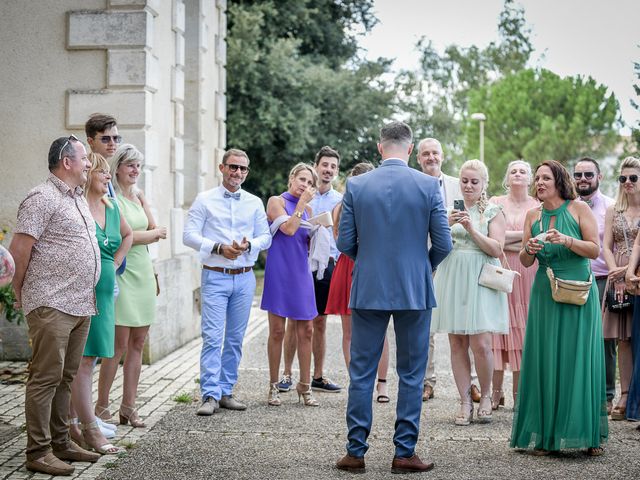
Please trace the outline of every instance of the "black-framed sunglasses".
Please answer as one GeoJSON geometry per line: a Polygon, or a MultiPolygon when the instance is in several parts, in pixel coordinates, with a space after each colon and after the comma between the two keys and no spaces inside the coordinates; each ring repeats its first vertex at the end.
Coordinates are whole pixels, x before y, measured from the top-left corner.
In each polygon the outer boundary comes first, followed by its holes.
{"type": "Polygon", "coordinates": [[[235,164],[226,164],[227,167],[233,172],[240,170],[241,173],[246,173],[250,171],[250,169],[248,166],[244,166],[235,164]]]}
{"type": "Polygon", "coordinates": [[[575,180],[580,180],[583,176],[588,180],[592,180],[595,176],[595,172],[575,172],[574,171],[573,176],[575,180]]]}
{"type": "Polygon", "coordinates": [[[639,178],[638,175],[634,175],[636,174],[627,176],[624,175],[620,175],[618,178],[619,183],[622,184],[626,183],[627,179],[628,180],[632,183],[636,183],[637,182],[639,178]]]}
{"type": "Polygon", "coordinates": [[[79,141],[79,140],[74,134],[70,135],[60,150],[58,160],[60,161],[62,158],[62,154],[67,145],[72,141],[76,141],[75,142],[79,141]]]}
{"type": "Polygon", "coordinates": [[[107,144],[111,141],[112,141],[117,144],[120,144],[122,141],[122,136],[120,135],[108,136],[109,135],[104,135],[99,137],[100,140],[102,144],[107,144]]]}

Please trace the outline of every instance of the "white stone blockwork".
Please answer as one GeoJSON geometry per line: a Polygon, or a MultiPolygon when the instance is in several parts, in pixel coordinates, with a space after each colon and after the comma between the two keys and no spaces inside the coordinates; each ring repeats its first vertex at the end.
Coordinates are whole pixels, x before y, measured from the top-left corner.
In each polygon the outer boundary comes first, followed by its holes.
{"type": "Polygon", "coordinates": [[[226,66],[226,43],[223,37],[216,35],[215,38],[215,46],[216,52],[215,59],[217,64],[222,66],[226,66]]]}
{"type": "Polygon", "coordinates": [[[219,178],[221,177],[221,173],[219,167],[222,163],[225,150],[221,148],[216,148],[215,151],[213,170],[214,175],[219,178]]]}
{"type": "Polygon", "coordinates": [[[185,42],[184,35],[179,32],[175,32],[175,63],[176,65],[184,67],[185,63],[185,42]]]}
{"type": "Polygon", "coordinates": [[[184,3],[180,0],[174,0],[173,17],[172,22],[172,26],[173,30],[183,33],[185,32],[186,16],[186,12],[184,3]]]}
{"type": "Polygon", "coordinates": [[[226,98],[221,92],[216,92],[215,101],[216,99],[215,108],[216,120],[226,120],[226,98]]]}
{"type": "Polygon", "coordinates": [[[180,68],[173,68],[172,73],[172,99],[174,102],[179,101],[184,101],[185,78],[184,71],[180,68]]]}
{"type": "Polygon", "coordinates": [[[176,135],[181,137],[184,136],[184,107],[182,103],[174,103],[175,113],[175,131],[176,135]]]}
{"type": "Polygon", "coordinates": [[[171,142],[171,172],[182,171],[184,168],[184,142],[182,138],[176,137],[172,137],[171,142]]]}
{"type": "Polygon", "coordinates": [[[209,153],[206,148],[201,146],[199,150],[199,157],[198,174],[201,176],[206,176],[209,171],[209,166],[211,161],[209,157],[209,153]]]}
{"type": "Polygon", "coordinates": [[[114,7],[135,7],[144,8],[147,4],[149,0],[109,0],[109,6],[113,8],[114,7]]]}
{"type": "Polygon", "coordinates": [[[150,47],[152,16],[147,11],[75,11],[68,14],[67,48],[72,49],[130,48],[137,47],[150,47]]]}
{"type": "Polygon", "coordinates": [[[68,90],[67,95],[67,108],[66,127],[72,129],[83,129],[87,118],[94,112],[108,112],[118,119],[118,125],[122,128],[138,128],[145,127],[152,117],[152,93],[144,91],[112,91],[108,90],[80,91],[68,90]]]}
{"type": "Polygon", "coordinates": [[[118,130],[123,137],[123,143],[131,143],[145,155],[144,164],[145,170],[149,170],[149,174],[155,170],[158,166],[159,160],[159,150],[157,133],[152,130],[146,130],[142,129],[130,130],[122,128],[118,130]]]}
{"type": "Polygon", "coordinates": [[[207,52],[209,48],[208,42],[209,40],[209,29],[208,25],[204,19],[200,19],[199,38],[199,47],[202,52],[207,52]]]}
{"type": "Polygon", "coordinates": [[[185,211],[181,208],[172,208],[170,213],[171,229],[171,233],[172,253],[175,255],[190,252],[189,248],[184,245],[182,241],[185,219],[185,211]]]}
{"type": "Polygon", "coordinates": [[[224,12],[227,10],[227,0],[217,0],[216,2],[217,8],[224,12]]]}
{"type": "Polygon", "coordinates": [[[174,172],[174,208],[182,208],[184,201],[184,175],[180,172],[174,172]]]}
{"type": "Polygon", "coordinates": [[[146,85],[147,81],[147,75],[150,69],[150,61],[148,59],[151,55],[144,50],[108,50],[108,62],[107,85],[110,87],[142,87],[146,85]]]}
{"type": "Polygon", "coordinates": [[[218,142],[218,146],[222,148],[226,148],[226,122],[222,121],[218,121],[219,127],[219,132],[217,140],[218,142]]]}

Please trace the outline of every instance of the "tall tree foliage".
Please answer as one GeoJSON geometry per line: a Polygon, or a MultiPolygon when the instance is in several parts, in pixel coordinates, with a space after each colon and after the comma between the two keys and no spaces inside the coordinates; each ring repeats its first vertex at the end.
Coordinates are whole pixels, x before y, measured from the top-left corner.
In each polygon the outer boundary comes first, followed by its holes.
{"type": "MultiPolygon", "coordinates": [[[[640,111],[640,104],[637,102],[640,102],[640,61],[638,62],[634,62],[634,71],[639,83],[633,85],[638,101],[636,101],[633,99],[630,100],[631,104],[636,110],[640,111]]],[[[632,130],[632,137],[636,144],[637,151],[640,152],[640,120],[637,124],[632,130]]],[[[638,47],[640,48],[640,44],[638,47]]]]}
{"type": "Polygon", "coordinates": [[[322,145],[330,145],[339,150],[343,158],[342,170],[355,162],[375,159],[375,141],[379,125],[393,114],[394,91],[380,79],[390,66],[388,61],[367,62],[357,58],[357,38],[354,30],[368,31],[377,21],[372,13],[372,0],[267,0],[263,1],[238,1],[230,3],[228,15],[229,20],[227,68],[227,120],[228,146],[246,150],[251,160],[252,172],[246,183],[246,188],[265,198],[285,189],[288,171],[298,161],[311,162],[315,153],[322,145]]]}
{"type": "MultiPolygon", "coordinates": [[[[491,84],[472,91],[469,97],[469,110],[485,112],[487,119],[485,126],[485,161],[490,171],[491,178],[497,179],[502,177],[509,161],[522,158],[534,164],[546,159],[555,159],[565,163],[578,157],[588,155],[598,157],[608,152],[618,139],[619,107],[614,95],[607,92],[607,87],[596,83],[594,79],[577,76],[562,78],[547,70],[536,70],[528,69],[506,77],[491,84]]],[[[467,152],[477,153],[479,149],[479,127],[477,122],[467,122],[465,132],[467,152]]],[[[493,193],[497,192],[499,182],[493,182],[493,193]]]]}
{"type": "MultiPolygon", "coordinates": [[[[404,72],[398,77],[398,84],[403,110],[409,112],[408,121],[414,127],[418,137],[432,136],[438,138],[443,144],[446,156],[458,159],[463,157],[463,136],[465,123],[470,113],[468,102],[470,92],[491,82],[524,69],[531,56],[533,48],[522,7],[516,6],[513,0],[505,0],[504,8],[499,17],[498,30],[498,40],[481,49],[476,46],[464,47],[449,44],[441,54],[427,37],[423,37],[417,45],[422,55],[418,71],[404,72]]],[[[445,164],[445,168],[454,168],[455,161],[445,164]]]]}

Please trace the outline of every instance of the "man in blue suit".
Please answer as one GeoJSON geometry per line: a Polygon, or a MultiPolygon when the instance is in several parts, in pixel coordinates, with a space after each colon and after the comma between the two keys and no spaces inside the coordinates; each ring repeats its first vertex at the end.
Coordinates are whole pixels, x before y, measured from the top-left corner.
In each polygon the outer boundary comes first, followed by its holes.
{"type": "Polygon", "coordinates": [[[352,330],[349,396],[347,410],[348,441],[347,454],[336,463],[337,468],[354,472],[365,471],[364,456],[368,448],[367,439],[372,425],[372,395],[377,367],[390,317],[393,316],[397,350],[397,370],[399,381],[394,441],[396,448],[391,471],[397,473],[427,471],[434,467],[432,462],[423,463],[415,453],[422,403],[422,390],[428,353],[431,309],[436,306],[432,283],[432,270],[445,258],[452,248],[450,231],[437,180],[407,166],[413,147],[412,130],[403,122],[392,122],[381,129],[378,146],[383,162],[379,168],[371,172],[349,179],[344,197],[337,246],[339,250],[355,260],[350,303],[352,311],[352,330]]]}

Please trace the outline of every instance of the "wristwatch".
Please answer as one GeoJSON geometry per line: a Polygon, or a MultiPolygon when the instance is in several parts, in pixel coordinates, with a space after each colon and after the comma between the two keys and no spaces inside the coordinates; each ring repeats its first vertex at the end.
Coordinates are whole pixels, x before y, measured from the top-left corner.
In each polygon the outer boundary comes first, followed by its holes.
{"type": "Polygon", "coordinates": [[[302,212],[295,210],[293,213],[296,217],[301,219],[303,214],[302,212]]]}

